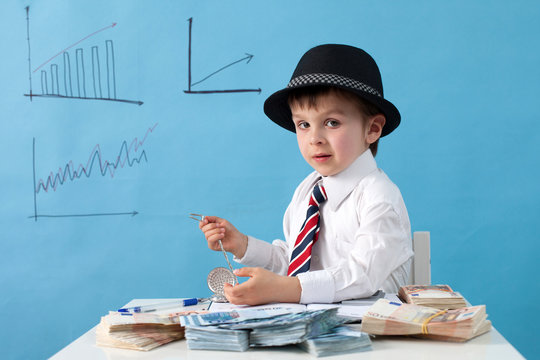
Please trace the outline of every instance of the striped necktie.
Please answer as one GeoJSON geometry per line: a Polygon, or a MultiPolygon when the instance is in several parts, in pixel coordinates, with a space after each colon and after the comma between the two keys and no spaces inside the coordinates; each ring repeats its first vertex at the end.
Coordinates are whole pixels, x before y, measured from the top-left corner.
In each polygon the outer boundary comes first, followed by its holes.
{"type": "Polygon", "coordinates": [[[292,254],[288,271],[288,276],[295,276],[300,273],[307,272],[310,268],[311,253],[313,244],[317,241],[320,228],[319,206],[328,199],[324,187],[319,183],[317,183],[314,188],[309,203],[306,219],[301,227],[300,232],[296,240],[292,254]]]}

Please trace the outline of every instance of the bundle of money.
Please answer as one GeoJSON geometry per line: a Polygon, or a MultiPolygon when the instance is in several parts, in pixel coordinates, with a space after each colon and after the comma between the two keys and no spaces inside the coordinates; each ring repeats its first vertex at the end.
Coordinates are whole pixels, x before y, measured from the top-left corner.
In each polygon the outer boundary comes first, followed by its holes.
{"type": "Polygon", "coordinates": [[[100,323],[96,329],[96,345],[101,346],[147,351],[164,344],[184,338],[184,329],[179,323],[178,316],[185,313],[158,314],[152,313],[136,313],[130,314],[115,312],[111,312],[107,315],[102,317],[100,323]]]}
{"type": "Polygon", "coordinates": [[[319,357],[337,355],[371,350],[371,340],[367,334],[345,325],[335,327],[330,332],[307,340],[299,344],[300,347],[313,355],[319,357]]]}
{"type": "Polygon", "coordinates": [[[484,305],[468,307],[450,310],[440,310],[428,307],[411,304],[400,304],[384,299],[380,299],[363,315],[361,331],[377,335],[411,335],[434,339],[452,341],[465,341],[491,330],[491,323],[488,319],[484,305]]]}
{"type": "Polygon", "coordinates": [[[312,338],[328,332],[335,327],[344,323],[345,319],[337,316],[337,308],[329,308],[331,309],[313,310],[283,315],[264,321],[249,322],[230,325],[231,328],[238,329],[250,329],[250,346],[279,346],[299,343],[309,338],[312,338]]]}
{"type": "Polygon", "coordinates": [[[409,285],[400,287],[398,294],[399,297],[406,303],[432,307],[440,309],[458,309],[466,306],[466,301],[460,293],[454,292],[450,286],[446,285],[409,285]]]}
{"type": "Polygon", "coordinates": [[[215,349],[230,350],[232,346],[235,349],[243,349],[244,334],[249,335],[248,346],[278,346],[298,343],[325,333],[338,325],[342,324],[345,320],[337,315],[337,308],[298,312],[283,311],[283,309],[240,309],[215,313],[185,316],[180,316],[180,323],[186,327],[186,335],[189,349],[215,349]],[[220,344],[214,340],[213,334],[219,330],[221,335],[231,331],[229,343],[230,347],[219,348],[220,344]],[[191,333],[198,337],[190,343],[191,333]]]}
{"type": "Polygon", "coordinates": [[[249,339],[247,330],[240,330],[222,329],[217,326],[187,326],[185,332],[185,336],[187,340],[188,348],[194,350],[214,350],[237,351],[246,351],[249,347],[249,339]]]}

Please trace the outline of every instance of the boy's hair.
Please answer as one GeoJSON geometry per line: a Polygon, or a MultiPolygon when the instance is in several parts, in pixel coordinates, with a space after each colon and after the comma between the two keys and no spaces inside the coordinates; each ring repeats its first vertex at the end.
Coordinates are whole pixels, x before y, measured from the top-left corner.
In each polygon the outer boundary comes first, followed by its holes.
{"type": "MultiPolygon", "coordinates": [[[[337,87],[327,86],[312,86],[308,87],[298,88],[291,91],[288,98],[289,107],[296,104],[303,108],[304,107],[316,109],[320,97],[326,95],[333,94],[346,100],[354,102],[365,118],[371,117],[382,113],[376,106],[357,95],[349,91],[337,87]]],[[[374,157],[376,156],[379,139],[373,143],[369,147],[374,157]]]]}

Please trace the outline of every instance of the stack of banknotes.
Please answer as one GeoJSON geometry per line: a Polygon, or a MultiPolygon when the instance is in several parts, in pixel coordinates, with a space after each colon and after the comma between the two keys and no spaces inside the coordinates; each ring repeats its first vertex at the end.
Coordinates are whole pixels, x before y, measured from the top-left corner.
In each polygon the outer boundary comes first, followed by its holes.
{"type": "Polygon", "coordinates": [[[491,330],[491,323],[487,318],[486,310],[484,305],[448,310],[441,310],[434,308],[405,303],[401,304],[384,299],[380,299],[363,315],[361,330],[367,333],[377,335],[411,335],[433,339],[451,341],[465,341],[491,330]]]}
{"type": "Polygon", "coordinates": [[[180,323],[185,326],[187,344],[190,349],[223,350],[245,351],[251,346],[279,346],[291,344],[298,344],[326,333],[337,326],[342,324],[345,320],[337,315],[337,308],[297,312],[280,309],[242,309],[196,315],[180,316],[180,323]],[[226,345],[219,337],[227,335],[229,340],[226,345]]]}
{"type": "Polygon", "coordinates": [[[466,306],[466,301],[460,293],[454,292],[450,286],[446,285],[407,285],[409,286],[404,286],[399,289],[398,295],[403,301],[407,303],[438,308],[441,309],[458,309],[466,306]]]}
{"type": "Polygon", "coordinates": [[[180,325],[178,316],[185,313],[175,313],[163,315],[150,313],[140,313],[128,314],[111,311],[108,315],[102,317],[100,322],[96,330],[96,345],[101,346],[147,351],[167,343],[184,338],[184,328],[180,325]]]}
{"type": "Polygon", "coordinates": [[[216,326],[190,326],[186,328],[185,336],[189,348],[193,350],[214,350],[237,351],[246,351],[249,347],[249,338],[248,331],[242,330],[223,329],[216,326]]]}
{"type": "Polygon", "coordinates": [[[346,325],[336,327],[329,332],[307,340],[299,344],[300,347],[313,355],[320,357],[358,352],[371,350],[371,340],[367,334],[352,328],[346,325]]]}

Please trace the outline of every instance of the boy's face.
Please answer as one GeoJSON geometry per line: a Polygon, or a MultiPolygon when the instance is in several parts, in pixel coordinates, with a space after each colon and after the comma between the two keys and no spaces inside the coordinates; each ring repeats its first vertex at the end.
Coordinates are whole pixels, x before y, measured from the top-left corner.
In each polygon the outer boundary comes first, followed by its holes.
{"type": "Polygon", "coordinates": [[[307,105],[301,106],[297,102],[291,105],[292,118],[295,125],[299,148],[305,160],[317,171],[324,176],[335,175],[347,168],[359,156],[369,148],[364,115],[353,101],[348,100],[333,93],[318,97],[316,109],[307,105]]]}

